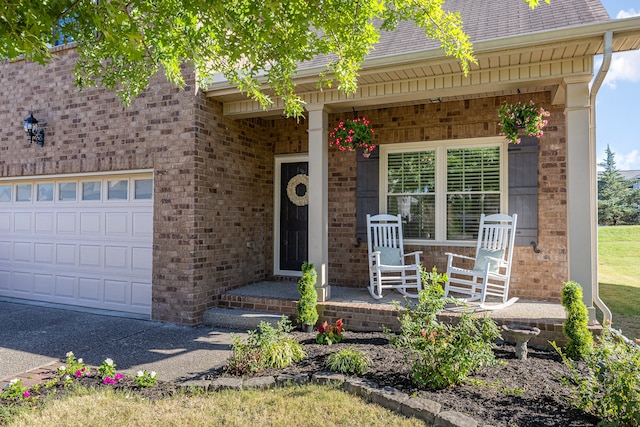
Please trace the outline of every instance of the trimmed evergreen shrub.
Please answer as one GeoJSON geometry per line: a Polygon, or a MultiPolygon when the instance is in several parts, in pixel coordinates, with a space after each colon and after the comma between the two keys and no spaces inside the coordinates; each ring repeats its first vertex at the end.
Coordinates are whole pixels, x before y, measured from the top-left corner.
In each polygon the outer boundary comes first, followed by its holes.
{"type": "Polygon", "coordinates": [[[318,315],[316,307],[317,303],[317,295],[315,287],[317,279],[317,273],[313,264],[307,263],[302,264],[302,276],[298,282],[297,288],[300,294],[300,298],[297,304],[297,319],[298,323],[306,325],[315,325],[318,320],[318,315]]]}
{"type": "Polygon", "coordinates": [[[590,353],[593,347],[593,338],[591,333],[588,328],[588,312],[586,306],[583,301],[583,295],[582,288],[577,282],[569,281],[564,284],[562,291],[561,301],[567,312],[567,318],[564,323],[563,328],[564,334],[568,341],[565,350],[566,355],[573,360],[582,360],[590,353]]]}

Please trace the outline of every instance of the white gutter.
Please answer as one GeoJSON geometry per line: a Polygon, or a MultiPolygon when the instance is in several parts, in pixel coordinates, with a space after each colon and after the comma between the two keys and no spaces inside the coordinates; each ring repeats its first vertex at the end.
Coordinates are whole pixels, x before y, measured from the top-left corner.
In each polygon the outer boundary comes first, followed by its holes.
{"type": "MultiPolygon", "coordinates": [[[[590,144],[589,149],[595,152],[596,148],[596,96],[605,78],[610,66],[612,55],[612,50],[613,31],[606,31],[603,36],[603,61],[591,87],[590,94],[590,125],[590,144]]],[[[592,294],[593,302],[603,313],[603,324],[611,323],[612,315],[611,311],[600,298],[599,293],[599,287],[597,275],[597,243],[596,244],[595,262],[592,266],[592,275],[595,279],[592,284],[592,294]]],[[[596,164],[592,161],[592,181],[595,181],[596,173],[596,164]]],[[[597,224],[594,230],[592,228],[592,241],[597,242],[597,224]]],[[[592,207],[597,221],[597,194],[592,207]]],[[[590,158],[596,159],[595,155],[590,158]]]]}

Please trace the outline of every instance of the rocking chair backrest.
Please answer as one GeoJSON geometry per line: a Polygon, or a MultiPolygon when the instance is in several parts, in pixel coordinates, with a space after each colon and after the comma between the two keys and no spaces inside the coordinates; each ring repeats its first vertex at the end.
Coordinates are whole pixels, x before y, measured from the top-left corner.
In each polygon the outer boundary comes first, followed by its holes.
{"type": "Polygon", "coordinates": [[[502,214],[485,215],[481,214],[480,226],[476,250],[476,258],[478,258],[481,249],[493,251],[504,250],[503,260],[503,264],[507,269],[507,274],[509,274],[512,260],[515,237],[515,231],[517,215],[510,216],[502,214]]]}
{"type": "MultiPolygon", "coordinates": [[[[383,247],[399,249],[401,258],[404,254],[403,249],[402,224],[400,215],[379,214],[374,216],[367,215],[368,253],[372,254],[376,247],[383,247]]],[[[371,263],[371,257],[369,262],[371,263]]]]}

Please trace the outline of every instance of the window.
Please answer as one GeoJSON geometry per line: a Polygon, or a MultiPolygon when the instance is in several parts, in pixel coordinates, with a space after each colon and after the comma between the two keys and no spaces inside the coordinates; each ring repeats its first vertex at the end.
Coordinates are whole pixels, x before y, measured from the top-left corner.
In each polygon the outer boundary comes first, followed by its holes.
{"type": "Polygon", "coordinates": [[[402,216],[404,237],[408,241],[435,242],[463,242],[476,240],[480,214],[488,214],[506,211],[507,194],[506,165],[506,149],[503,140],[494,138],[483,138],[475,140],[453,141],[434,143],[416,143],[381,146],[381,211],[402,216]]]}
{"type": "Polygon", "coordinates": [[[16,201],[19,202],[30,202],[32,199],[32,184],[19,184],[17,185],[16,186],[16,201]]]}
{"type": "Polygon", "coordinates": [[[53,195],[54,187],[53,183],[43,183],[41,184],[37,184],[37,201],[42,202],[47,201],[53,202],[53,195]]]}
{"type": "Polygon", "coordinates": [[[101,200],[101,181],[96,181],[94,182],[83,182],[82,185],[83,189],[82,200],[101,200]]]}
{"type": "Polygon", "coordinates": [[[134,198],[137,200],[148,199],[152,199],[153,187],[153,179],[142,179],[140,180],[135,180],[135,194],[134,198]]]}
{"type": "Polygon", "coordinates": [[[11,202],[11,185],[0,185],[0,202],[4,203],[8,203],[11,202]]]}
{"type": "Polygon", "coordinates": [[[74,182],[59,183],[59,192],[58,201],[76,201],[76,183],[74,182]]]}
{"type": "Polygon", "coordinates": [[[120,180],[118,181],[108,181],[108,192],[107,196],[108,200],[127,200],[128,196],[128,180],[120,180]]]}

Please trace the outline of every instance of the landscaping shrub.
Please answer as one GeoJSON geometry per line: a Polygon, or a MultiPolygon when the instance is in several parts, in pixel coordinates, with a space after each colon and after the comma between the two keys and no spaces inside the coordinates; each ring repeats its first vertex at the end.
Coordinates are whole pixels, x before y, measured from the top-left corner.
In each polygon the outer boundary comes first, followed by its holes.
{"type": "Polygon", "coordinates": [[[598,417],[602,420],[601,425],[631,426],[640,426],[640,369],[640,349],[637,345],[625,341],[623,337],[615,335],[609,326],[605,326],[593,349],[584,359],[584,363],[576,363],[556,348],[563,357],[564,362],[570,369],[570,377],[565,379],[565,383],[573,388],[574,393],[573,402],[577,407],[598,417]]]}
{"type": "Polygon", "coordinates": [[[361,351],[350,347],[346,348],[330,354],[327,359],[327,366],[332,371],[347,374],[352,374],[363,375],[366,371],[371,361],[367,355],[361,351]]]}
{"type": "Polygon", "coordinates": [[[562,290],[561,301],[567,312],[567,318],[564,323],[563,328],[564,334],[568,341],[565,348],[565,352],[568,357],[574,360],[580,360],[585,358],[591,351],[593,344],[593,338],[591,333],[588,328],[588,312],[586,306],[583,301],[583,295],[581,286],[575,282],[571,281],[565,283],[562,290]]]}
{"type": "Polygon", "coordinates": [[[298,282],[297,288],[300,294],[300,298],[297,304],[297,322],[304,325],[315,325],[318,320],[317,306],[317,293],[315,287],[317,279],[317,273],[313,265],[305,262],[302,266],[302,276],[298,282]]]}
{"type": "Polygon", "coordinates": [[[463,312],[457,325],[450,325],[440,322],[437,318],[437,314],[451,299],[443,299],[442,284],[446,282],[446,275],[437,273],[435,266],[431,272],[422,271],[424,289],[420,291],[418,301],[414,308],[410,305],[399,308],[401,331],[399,335],[392,335],[390,339],[391,343],[405,353],[411,364],[412,381],[418,386],[433,389],[439,389],[462,383],[473,372],[481,368],[496,363],[492,349],[495,341],[500,335],[497,325],[489,318],[476,319],[468,312],[463,312]]]}
{"type": "Polygon", "coordinates": [[[257,330],[248,331],[248,336],[245,343],[237,334],[232,334],[232,354],[227,365],[227,370],[234,373],[241,374],[252,372],[259,372],[265,369],[274,368],[283,368],[306,357],[301,344],[289,334],[291,327],[290,323],[283,314],[282,319],[275,328],[267,322],[261,321],[257,330]]]}

